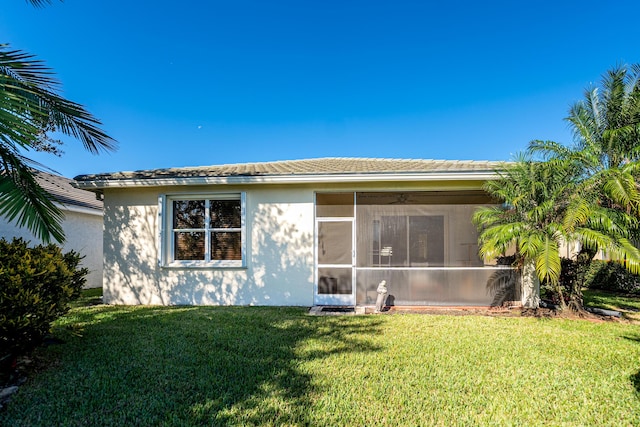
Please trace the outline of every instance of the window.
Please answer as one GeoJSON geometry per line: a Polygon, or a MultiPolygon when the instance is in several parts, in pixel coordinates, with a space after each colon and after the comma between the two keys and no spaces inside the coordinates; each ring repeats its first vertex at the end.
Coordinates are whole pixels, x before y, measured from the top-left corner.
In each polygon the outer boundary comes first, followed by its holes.
{"type": "Polygon", "coordinates": [[[244,266],[244,198],[242,194],[218,194],[205,196],[172,196],[166,198],[166,208],[167,212],[165,246],[164,250],[166,265],[216,267],[237,267],[244,266]]]}

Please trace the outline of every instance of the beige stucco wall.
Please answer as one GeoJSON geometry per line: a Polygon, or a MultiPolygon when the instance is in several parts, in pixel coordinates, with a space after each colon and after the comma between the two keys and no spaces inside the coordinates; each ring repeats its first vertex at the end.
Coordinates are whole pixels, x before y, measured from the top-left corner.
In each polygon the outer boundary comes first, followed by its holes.
{"type": "MultiPolygon", "coordinates": [[[[103,272],[102,267],[103,257],[102,234],[102,215],[64,210],[65,218],[62,225],[66,240],[62,247],[64,252],[73,250],[85,256],[80,265],[89,269],[85,288],[102,287],[103,272]]],[[[22,238],[34,245],[40,244],[41,240],[37,238],[27,229],[18,227],[2,218],[0,222],[0,237],[10,240],[14,237],[22,238]]]]}
{"type": "Polygon", "coordinates": [[[228,187],[216,187],[214,191],[246,191],[246,248],[247,264],[245,268],[181,268],[161,266],[158,261],[159,239],[159,219],[158,198],[160,194],[174,195],[184,193],[212,192],[212,188],[169,188],[114,190],[105,190],[104,221],[105,225],[104,246],[104,301],[113,304],[159,304],[163,305],[186,304],[221,305],[281,305],[308,306],[313,304],[313,239],[314,231],[313,191],[307,188],[287,189],[265,186],[254,186],[247,189],[228,187]]]}

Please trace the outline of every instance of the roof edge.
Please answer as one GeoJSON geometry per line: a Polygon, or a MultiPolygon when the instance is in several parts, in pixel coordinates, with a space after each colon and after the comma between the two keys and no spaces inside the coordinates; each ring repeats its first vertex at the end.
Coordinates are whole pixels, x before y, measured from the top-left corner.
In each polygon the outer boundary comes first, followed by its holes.
{"type": "Polygon", "coordinates": [[[54,202],[61,210],[66,211],[96,216],[103,216],[104,214],[102,209],[93,208],[89,207],[85,207],[72,204],[66,204],[54,202]]]}
{"type": "Polygon", "coordinates": [[[359,173],[355,174],[351,173],[313,174],[302,175],[298,174],[282,175],[249,175],[227,176],[192,177],[106,179],[97,178],[84,180],[76,180],[73,185],[81,189],[94,191],[106,188],[147,187],[155,187],[179,185],[183,186],[206,185],[244,185],[267,184],[302,184],[325,183],[354,183],[377,182],[424,181],[460,181],[464,180],[481,181],[496,179],[499,175],[493,170],[477,171],[441,171],[433,172],[359,173]]]}

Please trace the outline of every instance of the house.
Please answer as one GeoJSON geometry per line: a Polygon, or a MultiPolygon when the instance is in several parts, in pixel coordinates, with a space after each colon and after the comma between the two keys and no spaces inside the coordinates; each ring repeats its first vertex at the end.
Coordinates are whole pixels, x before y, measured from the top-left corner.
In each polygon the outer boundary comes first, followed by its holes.
{"type": "MultiPolygon", "coordinates": [[[[66,239],[62,247],[64,252],[73,250],[84,256],[80,266],[90,269],[85,287],[102,287],[103,266],[102,233],[102,201],[96,199],[96,194],[73,187],[72,180],[61,176],[47,173],[36,170],[35,175],[38,184],[53,196],[57,206],[61,209],[64,215],[62,226],[66,239]]],[[[27,228],[20,227],[0,216],[0,237],[9,240],[15,237],[24,239],[34,245],[42,243],[40,239],[33,235],[27,228]]]]}
{"type": "Polygon", "coordinates": [[[477,206],[493,203],[481,187],[486,180],[494,178],[498,162],[336,158],[315,159],[137,171],[77,176],[77,187],[104,195],[104,301],[113,304],[266,305],[310,306],[315,305],[374,305],[378,283],[386,279],[390,302],[399,305],[442,305],[487,306],[493,300],[486,283],[501,267],[478,257],[477,230],[470,220],[477,206]]]}

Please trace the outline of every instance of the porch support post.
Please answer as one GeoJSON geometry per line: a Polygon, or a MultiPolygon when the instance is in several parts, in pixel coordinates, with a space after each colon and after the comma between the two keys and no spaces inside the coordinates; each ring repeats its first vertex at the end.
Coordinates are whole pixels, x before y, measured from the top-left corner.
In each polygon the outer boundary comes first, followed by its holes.
{"type": "Polygon", "coordinates": [[[540,283],[535,268],[535,260],[526,260],[523,266],[522,273],[521,284],[522,296],[521,294],[523,308],[538,308],[540,301],[540,283]]]}

